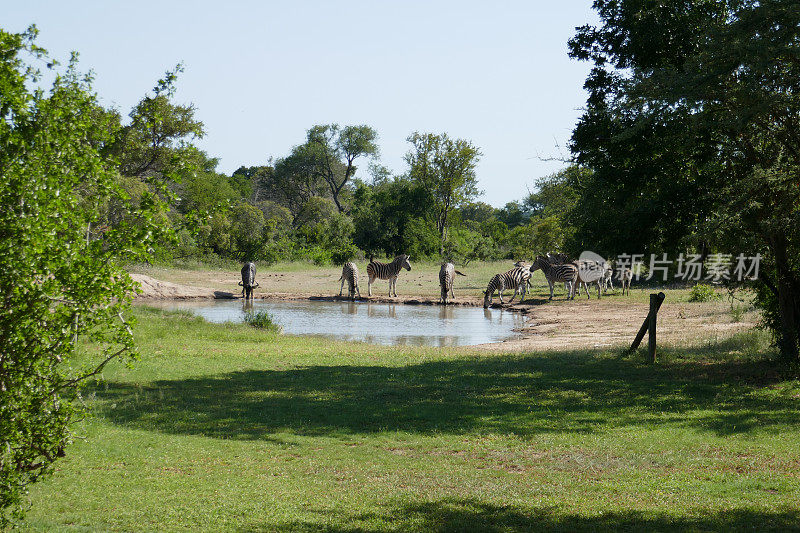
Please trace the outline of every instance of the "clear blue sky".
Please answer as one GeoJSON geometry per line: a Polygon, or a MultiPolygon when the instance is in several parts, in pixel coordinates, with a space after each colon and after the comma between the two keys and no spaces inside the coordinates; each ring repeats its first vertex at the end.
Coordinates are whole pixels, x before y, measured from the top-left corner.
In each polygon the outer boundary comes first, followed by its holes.
{"type": "MultiPolygon", "coordinates": [[[[317,123],[367,124],[378,130],[382,163],[398,174],[405,171],[406,137],[414,131],[440,133],[471,140],[484,154],[477,170],[484,201],[498,206],[523,197],[536,179],[561,168],[564,164],[538,158],[566,155],[566,143],[586,98],[582,88],[589,66],[569,59],[566,44],[576,26],[597,21],[589,0],[496,2],[424,1],[207,2],[201,1],[72,2],[0,0],[0,27],[18,32],[35,23],[40,30],[39,44],[63,61],[73,49],[80,53],[82,69],[96,72],[95,87],[105,104],[117,107],[124,114],[175,64],[183,61],[186,70],[179,80],[178,102],[193,102],[208,134],[198,145],[220,161],[219,170],[230,173],[241,165],[258,165],[287,154],[292,147],[303,142],[306,129],[317,123]]],[[[367,179],[365,163],[359,174],[367,179]]]]}

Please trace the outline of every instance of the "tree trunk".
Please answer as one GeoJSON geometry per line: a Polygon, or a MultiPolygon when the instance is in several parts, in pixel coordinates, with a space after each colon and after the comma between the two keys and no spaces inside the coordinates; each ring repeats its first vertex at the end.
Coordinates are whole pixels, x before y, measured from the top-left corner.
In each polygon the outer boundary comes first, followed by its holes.
{"type": "Polygon", "coordinates": [[[786,236],[774,233],[769,237],[775,257],[777,276],[777,297],[781,323],[781,329],[779,337],[779,347],[782,355],[789,361],[800,361],[800,285],[788,261],[786,236]]]}

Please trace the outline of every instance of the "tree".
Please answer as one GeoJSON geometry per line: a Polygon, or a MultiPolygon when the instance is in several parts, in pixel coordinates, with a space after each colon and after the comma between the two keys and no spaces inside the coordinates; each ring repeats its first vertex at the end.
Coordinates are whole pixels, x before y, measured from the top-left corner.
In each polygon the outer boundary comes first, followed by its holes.
{"type": "Polygon", "coordinates": [[[800,5],[777,0],[684,1],[654,4],[637,1],[597,0],[595,4],[602,21],[602,27],[582,26],[570,43],[572,56],[595,63],[585,85],[590,92],[586,110],[573,133],[572,148],[578,163],[593,169],[593,191],[602,196],[610,228],[581,227],[607,244],[621,234],[613,229],[627,227],[628,246],[676,248],[690,242],[702,246],[734,247],[764,256],[756,283],[757,300],[784,356],[796,362],[800,357],[800,110],[800,5]]]}
{"type": "Polygon", "coordinates": [[[305,144],[293,149],[291,154],[284,158],[280,159],[276,162],[273,177],[277,189],[282,195],[281,203],[287,206],[295,216],[300,210],[311,198],[324,196],[326,186],[322,183],[318,169],[318,159],[312,148],[305,144]]]}
{"type": "Polygon", "coordinates": [[[462,206],[479,195],[475,168],[481,156],[479,149],[466,140],[449,138],[446,133],[439,135],[414,133],[406,139],[412,144],[412,148],[406,155],[410,178],[428,191],[434,202],[434,218],[440,241],[440,254],[443,253],[449,224],[449,216],[453,208],[462,206]]]}
{"type": "Polygon", "coordinates": [[[50,472],[55,461],[66,454],[71,435],[69,428],[80,408],[73,402],[83,381],[98,374],[110,360],[134,354],[130,320],[124,318],[135,284],[119,264],[119,260],[142,260],[160,229],[152,220],[160,205],[158,197],[142,190],[135,202],[119,184],[116,164],[103,156],[112,145],[118,124],[109,113],[103,113],[91,89],[91,77],[78,75],[74,54],[67,69],[57,75],[49,93],[32,89],[40,78],[37,70],[25,59],[46,60],[46,52],[35,45],[36,30],[33,26],[20,35],[0,30],[0,151],[0,197],[4,198],[0,215],[0,347],[0,529],[13,517],[22,515],[28,485],[50,472]],[[73,367],[74,354],[83,338],[102,348],[90,367],[73,367]],[[110,202],[122,215],[119,224],[94,231],[110,202]]]}
{"type": "Polygon", "coordinates": [[[358,157],[369,156],[376,157],[378,153],[378,148],[376,144],[377,133],[367,125],[347,126],[341,129],[337,124],[313,126],[307,133],[307,144],[315,149],[312,152],[316,155],[319,175],[328,186],[333,200],[340,212],[346,212],[340,200],[340,195],[343,189],[354,175],[356,170],[355,161],[358,157]]]}
{"type": "Polygon", "coordinates": [[[179,64],[163,78],[159,80],[153,90],[153,96],[147,95],[135,106],[129,115],[131,120],[130,124],[120,129],[117,140],[111,147],[112,153],[118,157],[120,173],[127,176],[145,177],[155,175],[169,175],[181,171],[184,161],[182,151],[186,149],[190,140],[204,137],[203,123],[194,118],[195,109],[193,105],[178,105],[171,101],[176,89],[175,84],[179,73],[183,71],[183,66],[179,64]]]}

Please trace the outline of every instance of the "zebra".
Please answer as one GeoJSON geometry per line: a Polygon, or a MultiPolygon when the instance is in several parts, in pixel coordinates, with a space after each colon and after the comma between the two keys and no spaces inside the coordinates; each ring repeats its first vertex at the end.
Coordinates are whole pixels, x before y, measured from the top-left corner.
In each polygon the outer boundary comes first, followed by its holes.
{"type": "MultiPolygon", "coordinates": [[[[546,255],[547,260],[553,265],[559,265],[567,263],[576,263],[571,260],[569,256],[563,252],[553,253],[548,252],[546,255]]],[[[570,294],[572,290],[572,282],[565,282],[564,285],[566,294],[570,294]]]]}
{"type": "Polygon", "coordinates": [[[242,287],[242,297],[248,300],[253,298],[253,289],[260,285],[255,281],[256,269],[255,264],[251,262],[246,262],[241,270],[241,275],[242,281],[237,284],[242,287]]]}
{"type": "Polygon", "coordinates": [[[623,296],[627,287],[628,295],[630,295],[630,285],[632,278],[632,272],[629,268],[625,268],[619,272],[618,277],[620,279],[622,287],[622,292],[623,296]]]}
{"type": "Polygon", "coordinates": [[[452,299],[454,298],[453,287],[455,276],[456,275],[466,276],[457,270],[456,271],[453,263],[448,262],[442,264],[440,270],[439,277],[441,293],[440,302],[446,305],[447,301],[448,291],[452,299]]]}
{"type": "Polygon", "coordinates": [[[598,294],[598,299],[601,299],[601,288],[606,270],[606,263],[604,262],[589,260],[581,260],[571,263],[578,267],[578,272],[577,279],[578,285],[577,289],[579,294],[582,285],[589,300],[590,298],[588,288],[588,284],[597,284],[598,294]]]}
{"type": "Polygon", "coordinates": [[[550,290],[550,301],[553,298],[554,284],[563,282],[565,284],[570,283],[570,288],[567,292],[567,299],[574,299],[574,295],[578,274],[578,266],[572,263],[557,264],[559,265],[552,264],[548,258],[544,256],[538,256],[536,260],[530,268],[531,273],[538,269],[542,270],[548,282],[550,290]]]}
{"type": "Polygon", "coordinates": [[[505,289],[514,289],[514,293],[509,303],[513,302],[514,298],[521,292],[521,301],[524,301],[528,281],[532,272],[526,267],[516,267],[502,274],[496,274],[490,281],[484,294],[484,308],[488,308],[492,301],[494,292],[497,291],[499,295],[501,304],[504,303],[502,294],[505,289]]]}
{"type": "Polygon", "coordinates": [[[607,292],[610,286],[610,290],[613,291],[614,289],[612,280],[613,276],[614,269],[610,264],[606,263],[604,272],[602,280],[603,292],[607,292]]]}
{"type": "Polygon", "coordinates": [[[342,297],[343,288],[346,281],[348,286],[350,300],[355,300],[356,293],[358,293],[358,297],[361,298],[358,283],[358,277],[359,275],[357,267],[354,262],[348,262],[343,265],[342,272],[340,279],[341,283],[339,297],[342,297]]]}
{"type": "Polygon", "coordinates": [[[371,296],[371,286],[375,279],[389,280],[389,293],[391,297],[394,288],[394,296],[397,297],[396,288],[397,277],[403,268],[410,271],[411,267],[409,260],[411,256],[403,254],[394,258],[392,262],[387,264],[375,261],[371,256],[370,261],[367,267],[368,281],[368,296],[371,296]]]}

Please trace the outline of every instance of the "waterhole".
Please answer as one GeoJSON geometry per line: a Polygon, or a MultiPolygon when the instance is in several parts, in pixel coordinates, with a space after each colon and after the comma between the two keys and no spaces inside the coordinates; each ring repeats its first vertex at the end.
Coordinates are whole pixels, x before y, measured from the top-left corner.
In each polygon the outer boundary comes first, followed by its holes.
{"type": "Polygon", "coordinates": [[[463,346],[495,342],[520,337],[514,330],[524,326],[524,318],[521,314],[503,310],[461,306],[441,306],[359,302],[302,300],[292,301],[255,301],[248,305],[240,300],[204,300],[200,301],[172,301],[147,304],[169,310],[187,310],[213,323],[242,322],[247,311],[268,311],[286,334],[301,335],[316,335],[339,340],[356,341],[385,345],[450,346],[463,346]]]}

